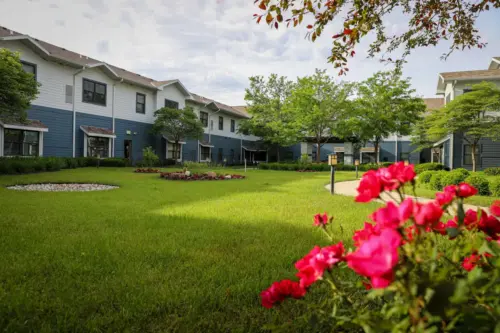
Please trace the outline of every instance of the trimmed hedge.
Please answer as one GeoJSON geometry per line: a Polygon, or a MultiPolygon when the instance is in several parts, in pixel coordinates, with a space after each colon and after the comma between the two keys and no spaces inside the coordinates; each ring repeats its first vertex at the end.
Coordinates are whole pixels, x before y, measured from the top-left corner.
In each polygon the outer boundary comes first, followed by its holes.
{"type": "Polygon", "coordinates": [[[484,171],[485,174],[491,176],[495,176],[500,175],[500,167],[493,167],[489,168],[486,168],[484,171]]]}
{"type": "Polygon", "coordinates": [[[490,192],[492,196],[500,197],[500,177],[496,177],[490,184],[489,186],[490,192]]]}
{"type": "MultiPolygon", "coordinates": [[[[258,165],[259,169],[266,170],[296,171],[330,171],[330,166],[325,163],[260,163],[258,165]]],[[[358,170],[361,171],[376,170],[383,165],[379,166],[375,164],[363,164],[358,166],[358,170]]],[[[349,165],[339,164],[334,167],[338,171],[355,171],[356,167],[353,165],[349,165]]]]}
{"type": "Polygon", "coordinates": [[[415,167],[415,171],[417,174],[421,173],[425,171],[435,171],[444,170],[446,169],[444,165],[439,163],[424,163],[420,164],[416,164],[415,167]]]}
{"type": "MultiPolygon", "coordinates": [[[[32,158],[26,157],[11,157],[13,158],[2,157],[0,160],[0,174],[21,174],[48,171],[57,171],[63,169],[70,169],[84,167],[96,167],[98,163],[98,158],[92,158],[81,157],[77,158],[55,157],[36,157],[32,158]]],[[[108,158],[99,160],[99,166],[106,167],[125,167],[129,165],[128,159],[118,158],[108,158]]]]}
{"type": "Polygon", "coordinates": [[[443,189],[442,178],[447,175],[447,172],[443,171],[436,171],[438,172],[434,172],[430,179],[429,184],[430,189],[438,191],[440,191],[443,189]]]}
{"type": "Polygon", "coordinates": [[[449,172],[442,176],[441,180],[441,184],[444,189],[445,186],[452,185],[458,185],[463,182],[465,181],[465,180],[470,174],[467,170],[459,168],[449,172]]]}
{"type": "Polygon", "coordinates": [[[490,195],[489,182],[485,177],[478,175],[471,175],[465,179],[465,182],[473,186],[478,190],[478,194],[481,195],[486,196],[490,195]]]}
{"type": "Polygon", "coordinates": [[[418,181],[423,184],[427,184],[430,182],[431,178],[434,173],[434,171],[430,171],[429,169],[429,171],[425,171],[418,175],[418,181]]]}

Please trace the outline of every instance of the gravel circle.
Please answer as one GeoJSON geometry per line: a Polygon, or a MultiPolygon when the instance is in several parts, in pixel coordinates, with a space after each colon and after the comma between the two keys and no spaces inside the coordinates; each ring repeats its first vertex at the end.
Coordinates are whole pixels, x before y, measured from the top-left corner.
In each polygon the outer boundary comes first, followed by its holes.
{"type": "Polygon", "coordinates": [[[11,190],[26,191],[31,191],[54,192],[78,192],[101,191],[110,190],[120,188],[117,186],[106,185],[100,184],[84,184],[74,183],[56,184],[49,183],[45,184],[38,184],[18,185],[10,186],[6,188],[11,190]]]}

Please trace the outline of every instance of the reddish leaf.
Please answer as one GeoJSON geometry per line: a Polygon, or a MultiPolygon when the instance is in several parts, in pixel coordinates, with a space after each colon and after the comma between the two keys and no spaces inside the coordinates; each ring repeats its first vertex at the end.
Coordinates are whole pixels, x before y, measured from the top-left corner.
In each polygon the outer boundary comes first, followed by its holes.
{"type": "Polygon", "coordinates": [[[259,6],[260,9],[265,10],[266,10],[266,3],[265,5],[264,1],[262,1],[259,6]]]}
{"type": "Polygon", "coordinates": [[[354,57],[354,56],[356,52],[354,51],[355,50],[351,51],[350,55],[352,56],[350,57],[354,57]]]}
{"type": "Polygon", "coordinates": [[[272,22],[273,18],[273,17],[269,12],[266,17],[266,23],[269,24],[272,22]]]}
{"type": "Polygon", "coordinates": [[[313,27],[313,25],[307,25],[307,29],[312,29],[313,27]]]}
{"type": "Polygon", "coordinates": [[[278,22],[275,22],[275,28],[278,29],[278,22]]]}
{"type": "Polygon", "coordinates": [[[352,29],[345,28],[343,34],[346,35],[350,35],[352,33],[352,29]]]}
{"type": "Polygon", "coordinates": [[[282,22],[283,21],[283,17],[280,13],[277,17],[278,22],[282,22]]]}
{"type": "Polygon", "coordinates": [[[257,24],[259,24],[262,18],[262,16],[259,16],[257,20],[257,24]]]}

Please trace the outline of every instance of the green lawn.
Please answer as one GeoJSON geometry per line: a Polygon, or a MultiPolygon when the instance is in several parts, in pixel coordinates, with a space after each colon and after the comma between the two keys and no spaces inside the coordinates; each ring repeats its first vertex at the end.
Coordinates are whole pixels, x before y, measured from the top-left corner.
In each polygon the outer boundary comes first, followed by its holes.
{"type": "MultiPolygon", "coordinates": [[[[50,173],[0,177],[0,266],[0,330],[13,332],[28,331],[133,331],[138,332],[161,331],[232,331],[259,331],[262,326],[278,317],[281,322],[292,319],[302,310],[303,302],[288,302],[283,313],[262,308],[259,302],[259,292],[275,280],[294,277],[293,264],[316,244],[323,245],[327,242],[321,232],[312,228],[312,214],[325,211],[334,215],[339,240],[350,239],[353,230],[361,227],[366,216],[375,208],[377,204],[355,204],[352,197],[331,196],[323,187],[329,180],[329,173],[305,173],[251,170],[244,180],[192,182],[163,181],[157,174],[134,174],[131,169],[87,168],[50,173]],[[4,189],[9,183],[56,182],[98,182],[120,185],[121,189],[104,192],[69,193],[19,192],[4,189]]],[[[337,181],[354,179],[354,173],[337,172],[337,181]]],[[[240,174],[244,170],[230,170],[240,174]]]]}

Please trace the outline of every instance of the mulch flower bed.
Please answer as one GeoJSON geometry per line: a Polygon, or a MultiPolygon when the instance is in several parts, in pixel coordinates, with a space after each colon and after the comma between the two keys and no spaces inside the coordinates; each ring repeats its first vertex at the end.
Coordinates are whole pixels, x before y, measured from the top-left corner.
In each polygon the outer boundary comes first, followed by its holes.
{"type": "Polygon", "coordinates": [[[133,172],[138,173],[160,173],[160,171],[159,169],[147,168],[138,168],[133,172]]]}
{"type": "Polygon", "coordinates": [[[224,180],[239,179],[243,179],[246,177],[241,175],[236,174],[218,175],[214,173],[210,172],[206,173],[196,173],[174,172],[166,172],[160,174],[160,177],[169,180],[181,180],[188,181],[211,180],[224,180]]]}

